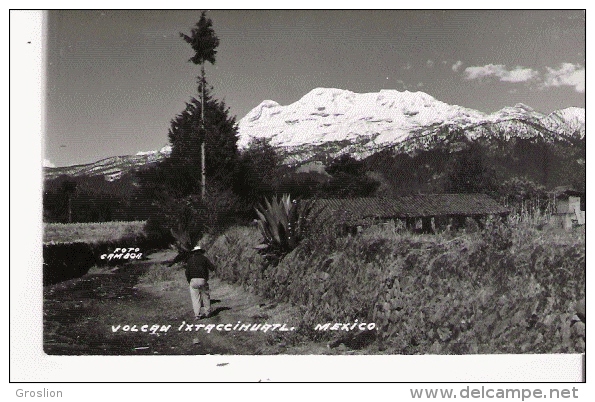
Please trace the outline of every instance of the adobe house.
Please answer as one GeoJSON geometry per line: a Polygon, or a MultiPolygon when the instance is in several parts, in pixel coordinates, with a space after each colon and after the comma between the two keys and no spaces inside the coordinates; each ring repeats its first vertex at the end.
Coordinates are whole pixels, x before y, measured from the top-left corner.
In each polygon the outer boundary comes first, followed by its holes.
{"type": "Polygon", "coordinates": [[[413,230],[418,229],[426,233],[432,233],[435,228],[445,227],[450,224],[455,227],[463,227],[467,218],[475,219],[481,227],[484,218],[489,216],[502,218],[507,216],[510,211],[485,194],[424,194],[391,198],[380,198],[320,199],[316,200],[313,212],[318,214],[319,218],[328,220],[342,226],[344,231],[350,233],[358,232],[358,228],[374,223],[399,220],[405,223],[406,227],[413,230]]]}
{"type": "Polygon", "coordinates": [[[564,229],[569,230],[575,225],[585,225],[585,194],[586,193],[574,190],[565,190],[560,193],[555,195],[555,211],[552,215],[552,220],[553,224],[562,226],[564,229]]]}

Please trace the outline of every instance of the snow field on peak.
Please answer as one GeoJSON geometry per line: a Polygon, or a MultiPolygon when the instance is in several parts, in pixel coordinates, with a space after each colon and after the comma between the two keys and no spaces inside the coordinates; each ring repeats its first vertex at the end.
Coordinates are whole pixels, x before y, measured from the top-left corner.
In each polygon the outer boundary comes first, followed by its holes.
{"type": "Polygon", "coordinates": [[[484,114],[474,110],[446,104],[422,92],[383,90],[377,93],[367,93],[359,94],[349,91],[332,88],[316,88],[292,104],[284,106],[272,101],[265,101],[246,115],[239,123],[239,148],[245,148],[253,138],[270,138],[272,146],[293,147],[335,141],[349,141],[368,138],[376,143],[395,143],[404,140],[409,132],[425,126],[440,124],[448,121],[464,123],[471,123],[483,118],[484,114]]]}

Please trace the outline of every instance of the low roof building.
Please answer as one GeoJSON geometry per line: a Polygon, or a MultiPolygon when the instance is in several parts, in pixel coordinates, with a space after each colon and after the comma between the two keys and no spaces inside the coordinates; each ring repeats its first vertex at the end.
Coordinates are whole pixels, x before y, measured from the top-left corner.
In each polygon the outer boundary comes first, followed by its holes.
{"type": "Polygon", "coordinates": [[[331,220],[338,224],[358,225],[365,221],[375,220],[384,221],[392,219],[405,219],[403,220],[438,218],[464,218],[468,217],[479,218],[491,215],[498,216],[506,216],[511,211],[504,207],[487,195],[483,194],[425,194],[390,198],[378,198],[374,197],[362,198],[328,199],[317,199],[313,201],[312,212],[317,215],[319,220],[331,220]]]}

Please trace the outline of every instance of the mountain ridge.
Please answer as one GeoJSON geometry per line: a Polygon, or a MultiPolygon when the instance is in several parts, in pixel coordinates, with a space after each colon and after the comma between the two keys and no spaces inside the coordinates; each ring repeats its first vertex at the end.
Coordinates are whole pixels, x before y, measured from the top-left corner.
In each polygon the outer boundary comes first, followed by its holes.
{"type": "Polygon", "coordinates": [[[138,152],[134,155],[125,155],[108,157],[92,163],[84,164],[80,164],[63,167],[43,167],[45,179],[53,179],[64,175],[76,177],[83,176],[98,176],[103,175],[106,181],[112,181],[117,180],[121,177],[123,173],[156,163],[162,160],[171,153],[171,146],[167,145],[158,150],[154,151],[138,152]]]}
{"type": "MultiPolygon", "coordinates": [[[[397,91],[388,89],[370,93],[360,93],[334,88],[315,88],[294,103],[284,106],[273,100],[264,100],[238,121],[238,148],[245,149],[253,139],[263,138],[270,140],[271,144],[284,156],[286,164],[297,165],[317,160],[326,160],[348,153],[361,160],[375,153],[389,149],[395,152],[412,154],[446,144],[452,144],[464,137],[471,141],[484,140],[509,140],[513,138],[538,139],[548,142],[569,141],[575,139],[583,140],[585,136],[585,108],[569,107],[545,114],[536,111],[529,106],[519,103],[489,114],[460,106],[445,103],[424,92],[397,91]]],[[[171,153],[171,146],[166,146],[157,151],[139,152],[135,155],[105,158],[95,163],[56,168],[43,167],[46,179],[52,179],[60,176],[103,175],[107,181],[119,180],[123,172],[134,170],[161,160],[171,153]]]]}
{"type": "MultiPolygon", "coordinates": [[[[414,152],[416,149],[404,149],[400,144],[417,136],[421,132],[428,134],[460,130],[467,131],[471,139],[491,134],[483,129],[473,132],[476,127],[484,127],[488,124],[496,125],[496,131],[513,135],[517,132],[523,132],[527,135],[537,136],[541,133],[548,141],[568,137],[584,137],[585,112],[583,108],[571,107],[552,112],[548,115],[540,113],[522,103],[488,114],[475,110],[442,102],[423,92],[384,90],[379,92],[358,94],[350,91],[333,88],[316,88],[292,104],[283,107],[273,100],[264,101],[239,121],[239,148],[246,148],[252,139],[264,138],[270,140],[271,145],[284,150],[289,159],[299,163],[309,160],[308,152],[301,152],[300,147],[310,150],[311,145],[331,144],[346,141],[352,144],[359,144],[360,151],[353,156],[360,159],[387,147],[395,146],[406,152],[414,152]]],[[[348,145],[341,149],[337,149],[337,153],[353,153],[353,148],[348,145]]]]}

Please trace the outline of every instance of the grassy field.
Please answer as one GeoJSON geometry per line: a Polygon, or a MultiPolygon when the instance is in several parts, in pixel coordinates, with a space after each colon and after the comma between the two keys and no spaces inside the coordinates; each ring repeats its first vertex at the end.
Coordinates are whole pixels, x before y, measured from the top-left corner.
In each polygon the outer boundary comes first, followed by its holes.
{"type": "Polygon", "coordinates": [[[70,224],[50,223],[44,224],[44,243],[69,243],[74,242],[97,243],[117,240],[129,236],[133,237],[144,234],[144,221],[132,221],[130,222],[113,222],[91,223],[74,223],[70,224]]]}

